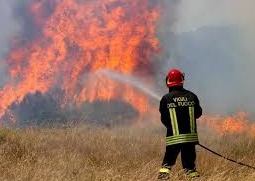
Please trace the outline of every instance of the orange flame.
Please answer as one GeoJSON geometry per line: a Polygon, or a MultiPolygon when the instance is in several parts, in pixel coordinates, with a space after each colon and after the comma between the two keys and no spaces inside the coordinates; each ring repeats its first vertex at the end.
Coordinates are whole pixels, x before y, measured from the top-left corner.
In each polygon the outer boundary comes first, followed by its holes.
{"type": "Polygon", "coordinates": [[[15,102],[20,102],[26,94],[38,91],[44,93],[48,91],[53,87],[57,85],[66,92],[62,103],[70,101],[79,103],[86,101],[119,99],[120,98],[134,106],[141,113],[148,111],[148,100],[146,96],[129,85],[121,85],[115,81],[101,75],[92,74],[103,68],[114,70],[124,74],[132,74],[143,67],[143,71],[147,71],[148,77],[151,68],[149,63],[150,57],[158,52],[159,48],[159,44],[156,35],[156,23],[159,16],[160,9],[158,4],[150,2],[146,0],[135,1],[131,0],[101,0],[94,1],[58,0],[46,0],[44,1],[37,1],[28,8],[34,22],[33,23],[40,31],[35,33],[33,40],[22,40],[15,42],[6,62],[9,67],[9,72],[11,79],[7,85],[0,91],[1,98],[0,103],[0,117],[4,115],[11,104],[15,102]],[[50,5],[50,10],[46,9],[50,5]]]}
{"type": "Polygon", "coordinates": [[[213,131],[220,135],[225,134],[244,133],[246,133],[250,135],[255,136],[255,124],[253,121],[249,121],[248,116],[249,115],[245,112],[240,112],[233,116],[224,117],[219,115],[215,116],[203,116],[200,120],[199,124],[207,127],[213,131]]]}

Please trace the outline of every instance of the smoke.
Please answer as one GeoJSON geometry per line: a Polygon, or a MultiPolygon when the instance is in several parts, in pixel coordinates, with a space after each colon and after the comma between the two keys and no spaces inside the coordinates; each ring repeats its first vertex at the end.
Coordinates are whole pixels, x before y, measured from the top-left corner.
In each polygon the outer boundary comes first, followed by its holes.
{"type": "MultiPolygon", "coordinates": [[[[175,20],[170,32],[169,29],[164,30],[170,35],[160,34],[161,39],[164,39],[163,45],[165,50],[164,55],[169,54],[169,58],[166,55],[162,70],[165,71],[166,67],[170,68],[174,66],[183,70],[186,74],[186,87],[197,93],[200,98],[205,111],[210,113],[231,114],[240,111],[246,111],[251,114],[254,114],[255,98],[253,94],[255,86],[253,79],[255,76],[254,66],[255,68],[254,54],[255,38],[254,40],[255,20],[255,1],[251,0],[246,0],[242,1],[236,0],[197,0],[188,1],[182,0],[178,5],[175,20]],[[164,43],[168,41],[172,41],[169,43],[164,43]]],[[[172,16],[171,12],[168,17],[172,16]]]]}
{"type": "Polygon", "coordinates": [[[40,33],[40,31],[36,29],[36,27],[33,23],[32,21],[33,17],[28,11],[28,4],[29,4],[34,1],[32,0],[18,0],[20,1],[12,0],[2,0],[4,1],[0,1],[0,22],[1,26],[0,37],[0,88],[1,88],[9,81],[8,72],[8,67],[6,67],[5,59],[10,50],[13,43],[16,39],[22,39],[24,43],[27,39],[32,39],[34,35],[40,33]]]}
{"type": "Polygon", "coordinates": [[[5,67],[4,60],[5,56],[9,49],[10,43],[15,34],[17,34],[20,30],[21,28],[19,22],[17,21],[16,20],[13,15],[13,3],[10,2],[12,1],[3,0],[5,1],[0,1],[0,22],[1,26],[0,37],[0,87],[2,87],[7,80],[8,76],[7,75],[6,65],[5,67]]]}
{"type": "Polygon", "coordinates": [[[241,28],[254,28],[254,23],[255,19],[254,14],[254,8],[255,2],[252,0],[246,0],[242,1],[236,0],[224,0],[226,1],[218,0],[196,0],[192,1],[182,1],[179,7],[178,21],[176,23],[175,30],[180,32],[187,31],[194,31],[203,26],[222,26],[237,25],[241,28]]]}

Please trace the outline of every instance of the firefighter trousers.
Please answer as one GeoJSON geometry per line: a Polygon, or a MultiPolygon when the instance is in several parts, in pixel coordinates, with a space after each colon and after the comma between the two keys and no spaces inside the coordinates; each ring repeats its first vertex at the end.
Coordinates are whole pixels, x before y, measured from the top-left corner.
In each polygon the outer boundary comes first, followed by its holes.
{"type": "Polygon", "coordinates": [[[188,171],[189,170],[193,170],[197,169],[195,167],[196,155],[195,144],[193,143],[182,143],[178,144],[170,145],[166,146],[166,150],[163,161],[162,166],[162,167],[166,167],[170,168],[174,166],[179,153],[181,152],[181,158],[183,170],[184,169],[188,171]]]}

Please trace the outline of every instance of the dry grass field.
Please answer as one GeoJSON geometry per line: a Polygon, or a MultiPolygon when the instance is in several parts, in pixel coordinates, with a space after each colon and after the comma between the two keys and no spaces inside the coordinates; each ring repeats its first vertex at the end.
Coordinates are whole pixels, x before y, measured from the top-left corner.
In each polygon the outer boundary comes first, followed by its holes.
{"type": "MultiPolygon", "coordinates": [[[[0,128],[0,180],[5,181],[100,181],[145,181],[156,180],[157,174],[161,163],[165,148],[164,141],[165,130],[162,126],[158,125],[114,127],[110,128],[88,125],[80,125],[82,126],[46,129],[31,128],[29,129],[14,129],[0,128]]],[[[255,170],[250,169],[225,160],[219,157],[215,156],[199,147],[197,147],[197,168],[201,175],[201,177],[195,180],[220,181],[255,181],[255,170]]],[[[247,135],[227,135],[218,137],[214,135],[209,135],[204,131],[200,131],[200,141],[201,143],[218,152],[233,159],[253,165],[255,165],[255,138],[247,135]]],[[[187,180],[181,168],[179,157],[173,172],[172,180],[187,180]]]]}

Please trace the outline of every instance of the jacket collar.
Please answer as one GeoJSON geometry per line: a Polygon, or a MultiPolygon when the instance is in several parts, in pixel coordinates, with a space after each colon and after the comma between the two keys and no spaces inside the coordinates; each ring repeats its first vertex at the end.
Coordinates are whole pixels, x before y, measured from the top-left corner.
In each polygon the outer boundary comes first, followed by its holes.
{"type": "Polygon", "coordinates": [[[174,90],[183,90],[183,86],[173,86],[175,87],[170,87],[169,89],[169,93],[170,92],[174,90]]]}

